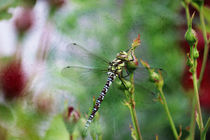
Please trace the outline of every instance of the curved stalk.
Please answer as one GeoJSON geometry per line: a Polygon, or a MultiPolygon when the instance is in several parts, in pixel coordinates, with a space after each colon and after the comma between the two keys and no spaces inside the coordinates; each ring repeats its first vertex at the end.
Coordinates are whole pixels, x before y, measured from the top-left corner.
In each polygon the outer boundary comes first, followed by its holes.
{"type": "Polygon", "coordinates": [[[200,11],[200,19],[202,31],[204,40],[204,51],[201,70],[199,77],[198,84],[198,90],[200,87],[201,81],[202,81],[206,65],[208,56],[209,49],[207,35],[205,23],[203,11],[203,6],[201,6],[200,11]]]}
{"type": "Polygon", "coordinates": [[[178,140],[179,138],[178,134],[176,130],[175,125],[172,118],[167,104],[166,99],[162,90],[162,88],[157,89],[159,90],[161,98],[163,102],[163,105],[166,113],[169,120],[170,125],[174,135],[175,139],[178,140]]]}

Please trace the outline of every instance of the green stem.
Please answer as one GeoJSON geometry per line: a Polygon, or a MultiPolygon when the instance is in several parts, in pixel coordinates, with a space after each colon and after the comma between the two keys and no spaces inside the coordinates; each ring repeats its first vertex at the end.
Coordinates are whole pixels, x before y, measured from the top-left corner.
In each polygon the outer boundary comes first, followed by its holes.
{"type": "Polygon", "coordinates": [[[196,119],[195,112],[195,105],[196,103],[195,98],[193,98],[192,107],[191,119],[190,126],[189,135],[188,139],[190,140],[194,140],[195,130],[195,117],[196,119]]]}
{"type": "Polygon", "coordinates": [[[131,116],[133,125],[135,130],[136,135],[136,139],[138,140],[142,140],[142,138],[138,121],[135,108],[134,91],[135,91],[134,84],[134,75],[132,72],[130,75],[130,81],[132,85],[132,86],[128,92],[129,92],[129,102],[128,107],[130,111],[131,116]]]}
{"type": "Polygon", "coordinates": [[[188,5],[187,3],[183,3],[183,5],[185,9],[187,21],[188,27],[191,25],[191,21],[190,16],[188,5]]]}
{"type": "Polygon", "coordinates": [[[206,134],[208,130],[208,129],[210,126],[210,117],[209,117],[204,129],[203,130],[201,137],[202,140],[205,140],[206,138],[206,134]]]}
{"type": "Polygon", "coordinates": [[[172,118],[167,104],[166,99],[162,90],[162,88],[157,89],[159,90],[163,103],[164,108],[166,113],[169,120],[169,122],[171,126],[171,128],[173,132],[175,139],[178,140],[179,138],[178,134],[176,130],[175,125],[172,118]]]}
{"type": "Polygon", "coordinates": [[[198,117],[199,121],[198,119],[199,123],[200,131],[200,137],[202,134],[202,130],[204,126],[203,127],[203,122],[202,117],[200,105],[199,96],[198,89],[197,80],[196,67],[195,70],[193,73],[193,81],[195,96],[194,94],[196,108],[197,110],[198,115],[199,119],[198,117]]]}
{"type": "Polygon", "coordinates": [[[199,97],[198,89],[197,82],[197,77],[196,70],[193,74],[193,82],[195,93],[195,97],[198,111],[199,118],[199,122],[202,130],[203,127],[203,124],[201,111],[199,97]]]}
{"type": "Polygon", "coordinates": [[[201,71],[199,76],[198,85],[198,90],[200,87],[201,81],[202,81],[206,65],[208,56],[209,49],[208,44],[208,42],[206,28],[204,19],[203,6],[203,4],[200,8],[200,19],[203,36],[205,45],[204,43],[204,51],[202,64],[201,71]]]}
{"type": "Polygon", "coordinates": [[[138,123],[136,112],[135,107],[130,106],[129,108],[132,120],[133,125],[136,133],[136,136],[137,140],[142,140],[142,135],[141,137],[140,129],[138,123]]]}

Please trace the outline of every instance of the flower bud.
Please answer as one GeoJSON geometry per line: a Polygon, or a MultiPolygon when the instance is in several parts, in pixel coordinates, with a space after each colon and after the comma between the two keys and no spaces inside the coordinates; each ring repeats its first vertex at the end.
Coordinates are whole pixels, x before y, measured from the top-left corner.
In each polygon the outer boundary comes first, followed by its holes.
{"type": "Polygon", "coordinates": [[[187,32],[185,34],[185,38],[188,43],[190,46],[191,47],[195,44],[197,40],[197,36],[195,30],[191,29],[193,28],[188,28],[187,32]]]}
{"type": "Polygon", "coordinates": [[[196,47],[193,51],[193,56],[196,60],[199,56],[199,53],[196,47]]]}
{"type": "Polygon", "coordinates": [[[154,70],[150,69],[150,80],[153,82],[159,81],[160,78],[158,73],[154,72],[154,70]]]}
{"type": "Polygon", "coordinates": [[[190,57],[188,52],[187,54],[187,65],[190,67],[194,66],[193,65],[193,61],[190,57]]]}
{"type": "Polygon", "coordinates": [[[20,34],[24,33],[30,29],[34,22],[34,15],[32,9],[28,8],[25,8],[25,10],[24,8],[15,20],[15,27],[18,33],[22,33],[20,34]]]}
{"type": "Polygon", "coordinates": [[[80,115],[78,111],[74,110],[74,108],[70,106],[70,108],[69,106],[65,112],[64,111],[63,117],[67,131],[71,134],[72,134],[75,128],[75,127],[77,124],[80,118],[80,115]]]}
{"type": "Polygon", "coordinates": [[[127,64],[127,69],[129,72],[133,72],[138,66],[139,65],[138,60],[135,55],[132,55],[133,61],[129,61],[127,64]]]}

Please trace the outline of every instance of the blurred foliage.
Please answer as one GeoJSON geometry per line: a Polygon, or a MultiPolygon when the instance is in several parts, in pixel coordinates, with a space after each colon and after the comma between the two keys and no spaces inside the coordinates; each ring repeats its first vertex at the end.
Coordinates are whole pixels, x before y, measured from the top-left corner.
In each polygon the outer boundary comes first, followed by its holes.
{"type": "Polygon", "coordinates": [[[20,6],[28,7],[32,7],[36,4],[36,0],[1,0],[0,3],[0,20],[6,20],[11,18],[12,17],[12,13],[10,13],[9,10],[8,12],[9,8],[14,8],[20,6]]]}
{"type": "Polygon", "coordinates": [[[206,23],[206,28],[207,32],[210,32],[210,17],[209,12],[210,14],[210,8],[206,6],[204,6],[204,16],[207,22],[206,23]]]}

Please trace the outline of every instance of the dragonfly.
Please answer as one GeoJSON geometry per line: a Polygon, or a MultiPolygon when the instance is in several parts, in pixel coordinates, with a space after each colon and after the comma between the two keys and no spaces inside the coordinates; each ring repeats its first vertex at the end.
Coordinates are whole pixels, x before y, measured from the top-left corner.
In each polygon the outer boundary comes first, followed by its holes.
{"type": "MultiPolygon", "coordinates": [[[[90,115],[85,125],[85,129],[87,129],[89,127],[95,116],[100,107],[100,106],[104,99],[111,85],[115,80],[117,77],[122,83],[122,85],[126,87],[126,86],[123,79],[126,77],[133,71],[138,67],[137,59],[134,53],[135,49],[140,45],[140,35],[138,35],[138,36],[133,42],[131,46],[128,50],[124,51],[120,51],[113,60],[109,62],[109,61],[94,54],[90,52],[83,47],[75,43],[70,44],[69,46],[71,51],[75,53],[71,54],[77,56],[78,54],[80,58],[84,57],[84,59],[81,60],[84,61],[87,59],[85,57],[93,57],[98,60],[101,60],[101,62],[105,62],[108,65],[106,70],[100,70],[102,71],[106,71],[107,73],[107,79],[105,84],[100,93],[100,94],[97,99],[90,115]],[[123,73],[125,72],[126,74],[123,73]]],[[[62,73],[65,73],[67,70],[68,72],[75,71],[79,72],[82,70],[99,70],[96,68],[80,66],[76,66],[74,65],[72,66],[68,66],[64,68],[62,73]]]]}

